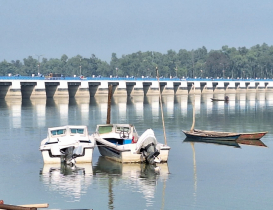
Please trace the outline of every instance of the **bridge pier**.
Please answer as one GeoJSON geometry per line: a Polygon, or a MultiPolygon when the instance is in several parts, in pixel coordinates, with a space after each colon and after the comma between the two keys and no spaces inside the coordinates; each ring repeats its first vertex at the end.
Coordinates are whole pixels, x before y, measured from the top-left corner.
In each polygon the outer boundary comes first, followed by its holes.
{"type": "Polygon", "coordinates": [[[87,81],[82,81],[79,85],[77,89],[76,88],[75,97],[78,98],[90,98],[89,82],[87,81]]]}
{"type": "Polygon", "coordinates": [[[10,87],[12,83],[10,82],[1,82],[0,85],[0,98],[5,98],[7,94],[7,92],[8,92],[10,87]]]}
{"type": "Polygon", "coordinates": [[[266,86],[266,92],[273,92],[273,82],[268,82],[268,84],[266,86]]]}
{"type": "Polygon", "coordinates": [[[232,82],[229,82],[225,91],[227,93],[236,93],[236,86],[234,81],[230,81],[232,82]]]}
{"type": "Polygon", "coordinates": [[[261,81],[260,81],[258,86],[256,90],[258,92],[265,92],[265,87],[266,89],[265,85],[265,82],[261,81]]]}
{"type": "Polygon", "coordinates": [[[130,95],[135,96],[144,96],[144,91],[143,82],[141,81],[136,81],[133,87],[130,95]]]}
{"type": "Polygon", "coordinates": [[[200,82],[198,81],[194,81],[193,83],[195,88],[193,88],[193,86],[190,87],[189,94],[201,94],[201,89],[200,82]]]}
{"type": "Polygon", "coordinates": [[[31,93],[30,98],[33,99],[45,99],[47,98],[46,93],[45,82],[43,81],[37,81],[37,83],[35,87],[34,85],[33,91],[31,93]]]}
{"type": "Polygon", "coordinates": [[[6,93],[5,98],[21,99],[22,97],[21,89],[21,85],[20,80],[14,80],[16,81],[12,81],[11,84],[8,89],[6,93]]]}
{"type": "Polygon", "coordinates": [[[67,97],[68,99],[69,95],[68,86],[68,82],[64,81],[60,81],[59,86],[57,88],[55,93],[53,97],[55,98],[56,97],[61,98],[65,98],[67,97]]]}
{"type": "Polygon", "coordinates": [[[247,88],[246,87],[246,83],[241,81],[240,83],[239,81],[239,84],[237,88],[237,92],[240,93],[245,93],[247,88]]]}
{"type": "Polygon", "coordinates": [[[223,81],[217,81],[219,82],[215,82],[216,86],[214,90],[214,93],[225,93],[225,86],[223,81]]]}
{"type": "MultiPolygon", "coordinates": [[[[162,86],[162,95],[174,95],[174,83],[169,81],[168,80],[165,84],[167,85],[162,86]]],[[[160,84],[162,84],[161,82],[160,84]]]]}
{"type": "Polygon", "coordinates": [[[127,96],[127,89],[126,82],[124,81],[119,81],[118,85],[116,87],[115,91],[113,92],[113,96],[127,96]]]}
{"type": "Polygon", "coordinates": [[[100,86],[99,84],[97,90],[94,95],[95,96],[99,95],[102,96],[107,96],[108,94],[108,82],[106,81],[101,81],[100,86]]]}
{"type": "Polygon", "coordinates": [[[188,92],[188,88],[187,81],[181,81],[181,83],[176,92],[176,95],[181,95],[186,94],[187,96],[188,92]]]}
{"type": "Polygon", "coordinates": [[[209,93],[213,93],[213,86],[212,82],[208,81],[204,86],[203,91],[202,89],[202,93],[206,93],[205,94],[209,93]]]}
{"type": "MultiPolygon", "coordinates": [[[[150,87],[149,85],[147,91],[145,95],[150,96],[155,95],[159,95],[159,86],[158,81],[152,81],[150,87]]],[[[143,85],[144,87],[144,84],[143,85]]],[[[144,91],[145,93],[145,90],[144,91]]]]}

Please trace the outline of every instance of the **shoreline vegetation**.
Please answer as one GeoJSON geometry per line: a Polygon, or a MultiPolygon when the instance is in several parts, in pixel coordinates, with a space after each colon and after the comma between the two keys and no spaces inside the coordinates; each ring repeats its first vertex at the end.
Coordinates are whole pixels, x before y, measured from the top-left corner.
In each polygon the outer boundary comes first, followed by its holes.
{"type": "Polygon", "coordinates": [[[208,50],[204,47],[189,51],[181,48],[178,52],[169,49],[166,54],[152,51],[142,52],[138,52],[122,56],[118,58],[116,53],[112,53],[110,62],[103,61],[92,54],[90,58],[85,58],[79,55],[69,58],[65,54],[58,58],[48,58],[40,56],[35,59],[32,55],[22,61],[18,60],[13,60],[9,62],[5,60],[0,63],[0,76],[15,75],[29,76],[33,74],[38,75],[48,75],[51,73],[61,74],[65,76],[82,75],[87,77],[96,76],[108,77],[111,75],[121,77],[130,76],[139,77],[143,76],[147,77],[156,77],[156,72],[155,70],[157,66],[161,76],[168,78],[171,77],[189,77],[193,78],[198,77],[203,78],[207,77],[232,78],[273,78],[273,46],[269,46],[265,43],[261,45],[258,44],[248,49],[245,47],[234,48],[234,47],[223,46],[220,50],[208,50]]]}

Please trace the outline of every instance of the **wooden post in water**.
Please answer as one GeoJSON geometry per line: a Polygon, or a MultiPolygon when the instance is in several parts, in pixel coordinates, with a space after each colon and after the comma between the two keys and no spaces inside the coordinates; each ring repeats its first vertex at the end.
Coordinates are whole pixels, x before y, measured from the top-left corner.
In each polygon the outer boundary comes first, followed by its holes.
{"type": "Polygon", "coordinates": [[[111,105],[112,91],[112,85],[111,83],[108,87],[108,100],[107,113],[107,117],[106,124],[110,124],[111,114],[111,105]]]}
{"type": "Polygon", "coordinates": [[[156,66],[156,72],[158,81],[159,91],[159,96],[161,109],[162,121],[163,126],[164,138],[165,145],[167,145],[166,135],[165,128],[164,117],[162,104],[162,100],[160,87],[159,76],[158,69],[156,66]]]}
{"type": "Polygon", "coordinates": [[[192,126],[190,131],[193,132],[195,124],[195,87],[193,83],[194,92],[192,104],[193,106],[193,121],[192,126]]]}

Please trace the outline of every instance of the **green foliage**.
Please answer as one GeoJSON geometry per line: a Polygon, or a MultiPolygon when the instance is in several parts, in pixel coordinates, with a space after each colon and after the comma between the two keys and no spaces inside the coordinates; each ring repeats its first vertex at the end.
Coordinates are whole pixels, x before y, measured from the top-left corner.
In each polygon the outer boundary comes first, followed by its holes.
{"type": "Polygon", "coordinates": [[[110,64],[101,60],[92,54],[90,58],[85,58],[80,55],[70,58],[66,54],[62,55],[60,59],[56,58],[43,58],[41,62],[31,56],[24,58],[22,62],[18,60],[9,62],[5,60],[0,63],[0,76],[11,74],[30,75],[40,73],[44,75],[51,73],[58,73],[65,76],[82,75],[87,77],[98,76],[108,77],[111,75],[121,77],[131,76],[138,77],[155,77],[156,73],[155,69],[158,67],[160,76],[167,77],[204,77],[257,78],[273,78],[273,46],[269,46],[265,43],[261,45],[256,45],[248,49],[246,47],[230,48],[225,45],[219,50],[213,50],[209,51],[204,47],[189,51],[181,48],[178,52],[169,49],[166,54],[151,51],[143,52],[139,51],[131,54],[121,56],[119,59],[116,53],[112,53],[110,64]]]}

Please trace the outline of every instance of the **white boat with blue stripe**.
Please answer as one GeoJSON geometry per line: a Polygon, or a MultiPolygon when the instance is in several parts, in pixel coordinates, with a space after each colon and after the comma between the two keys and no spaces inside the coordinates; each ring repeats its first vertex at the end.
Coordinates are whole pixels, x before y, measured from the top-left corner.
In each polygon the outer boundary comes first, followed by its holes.
{"type": "Polygon", "coordinates": [[[103,124],[97,125],[96,132],[92,136],[96,142],[98,148],[101,155],[113,160],[124,163],[142,162],[146,162],[150,164],[153,164],[161,162],[167,162],[170,148],[169,146],[159,143],[158,143],[153,130],[152,129],[148,129],[139,137],[136,130],[134,126],[130,124],[103,124]]]}
{"type": "Polygon", "coordinates": [[[64,163],[68,164],[83,163],[92,163],[92,158],[95,142],[88,133],[87,126],[79,125],[68,125],[64,126],[48,128],[47,138],[41,141],[40,150],[41,151],[44,163],[64,163]]]}

